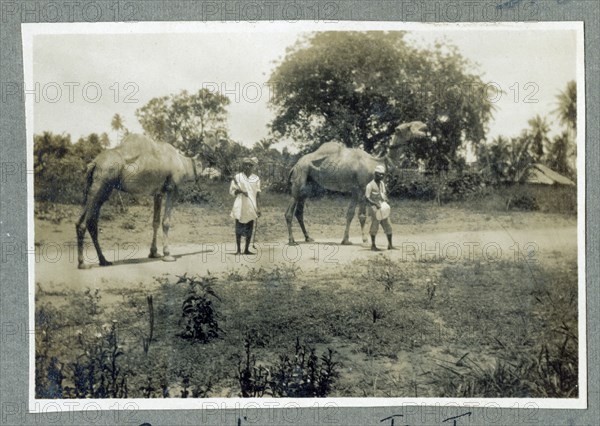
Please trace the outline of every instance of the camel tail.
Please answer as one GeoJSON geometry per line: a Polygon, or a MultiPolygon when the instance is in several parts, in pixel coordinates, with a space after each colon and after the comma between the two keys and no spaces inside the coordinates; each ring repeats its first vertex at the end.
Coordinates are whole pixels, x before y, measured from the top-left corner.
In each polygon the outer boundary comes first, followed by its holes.
{"type": "Polygon", "coordinates": [[[87,201],[89,195],[89,192],[93,182],[93,176],[96,166],[96,164],[97,163],[93,162],[88,164],[87,168],[85,182],[86,180],[85,186],[83,203],[84,205],[88,202],[87,201]]]}

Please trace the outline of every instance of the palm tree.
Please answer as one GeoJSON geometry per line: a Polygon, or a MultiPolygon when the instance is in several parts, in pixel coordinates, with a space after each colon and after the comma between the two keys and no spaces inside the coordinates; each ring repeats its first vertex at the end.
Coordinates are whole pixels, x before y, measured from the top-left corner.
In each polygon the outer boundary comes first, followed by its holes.
{"type": "Polygon", "coordinates": [[[568,159],[569,155],[569,135],[566,130],[559,135],[556,136],[553,140],[548,153],[547,164],[550,168],[560,173],[572,176],[572,171],[570,167],[568,159]]]}
{"type": "Polygon", "coordinates": [[[539,161],[543,158],[545,147],[549,142],[548,134],[550,129],[546,119],[538,114],[533,118],[527,121],[531,129],[528,135],[531,139],[532,156],[535,162],[539,161]]]}
{"type": "Polygon", "coordinates": [[[111,127],[117,134],[117,142],[121,142],[119,141],[130,132],[128,130],[125,126],[123,117],[120,114],[116,113],[113,117],[111,123],[111,127]]]}
{"type": "Polygon", "coordinates": [[[530,153],[530,149],[534,139],[526,130],[520,137],[515,138],[511,138],[508,154],[509,157],[508,162],[509,177],[511,181],[518,183],[523,183],[529,175],[531,165],[535,162],[534,159],[530,153]]]}
{"type": "MultiPolygon", "coordinates": [[[[560,123],[567,127],[567,144],[566,163],[570,171],[569,176],[575,179],[576,171],[577,146],[576,141],[577,119],[577,87],[576,82],[572,80],[567,83],[566,89],[557,95],[558,102],[557,107],[553,112],[558,118],[560,123]]],[[[561,138],[560,142],[565,142],[561,138]]]]}
{"type": "Polygon", "coordinates": [[[558,104],[557,108],[552,112],[557,115],[561,124],[567,126],[567,128],[576,131],[577,112],[577,87],[575,81],[569,81],[565,90],[561,92],[557,95],[558,104]]]}

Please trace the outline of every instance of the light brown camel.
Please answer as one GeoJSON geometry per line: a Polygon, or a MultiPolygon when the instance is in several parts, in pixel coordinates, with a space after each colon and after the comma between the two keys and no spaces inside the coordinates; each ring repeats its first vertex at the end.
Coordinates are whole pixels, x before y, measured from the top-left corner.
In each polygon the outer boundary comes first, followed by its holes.
{"type": "Polygon", "coordinates": [[[309,236],[304,223],[304,208],[308,188],[307,183],[312,181],[326,189],[351,194],[352,198],[346,214],[346,226],[342,244],[352,244],[349,240],[349,231],[351,222],[355,214],[357,204],[359,208],[359,219],[364,243],[367,241],[365,225],[366,219],[366,202],[364,194],[365,188],[373,176],[373,171],[377,165],[382,164],[388,168],[398,161],[405,141],[415,138],[423,138],[427,136],[427,128],[424,123],[417,121],[399,125],[396,129],[385,156],[375,157],[360,149],[349,148],[338,142],[329,142],[322,145],[314,152],[303,156],[291,170],[290,175],[292,199],[285,214],[289,236],[289,245],[296,245],[292,231],[292,218],[296,217],[307,242],[315,241],[309,236]]]}
{"type": "Polygon", "coordinates": [[[76,226],[78,250],[78,269],[86,269],[89,265],[84,264],[83,247],[85,231],[89,231],[101,266],[111,265],[103,255],[98,240],[98,221],[101,207],[114,189],[138,195],[150,195],[154,197],[153,236],[149,258],[160,258],[156,245],[157,233],[160,222],[161,210],[163,197],[166,198],[162,223],[163,235],[163,260],[168,261],[176,260],[169,254],[168,237],[173,201],[178,185],[186,181],[197,180],[201,170],[201,163],[195,158],[186,157],[170,144],[156,142],[145,136],[137,134],[130,134],[117,147],[103,151],[88,165],[83,209],[76,226]]]}

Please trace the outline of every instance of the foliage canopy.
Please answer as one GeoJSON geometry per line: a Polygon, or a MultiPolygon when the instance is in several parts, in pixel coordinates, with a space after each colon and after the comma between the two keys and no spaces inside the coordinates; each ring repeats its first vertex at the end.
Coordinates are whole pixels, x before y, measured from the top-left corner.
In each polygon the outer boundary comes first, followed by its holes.
{"type": "Polygon", "coordinates": [[[294,139],[308,151],[329,140],[338,140],[352,147],[360,147],[369,152],[384,150],[395,129],[401,123],[416,120],[425,121],[431,132],[432,140],[407,147],[412,159],[424,159],[431,168],[442,169],[456,158],[457,151],[464,142],[479,143],[485,136],[487,123],[492,116],[493,108],[488,88],[474,70],[474,66],[461,56],[456,48],[442,43],[437,43],[430,49],[415,48],[405,38],[406,32],[321,32],[300,40],[288,52],[271,75],[270,84],[275,89],[271,102],[277,116],[270,125],[277,136],[294,139]]]}

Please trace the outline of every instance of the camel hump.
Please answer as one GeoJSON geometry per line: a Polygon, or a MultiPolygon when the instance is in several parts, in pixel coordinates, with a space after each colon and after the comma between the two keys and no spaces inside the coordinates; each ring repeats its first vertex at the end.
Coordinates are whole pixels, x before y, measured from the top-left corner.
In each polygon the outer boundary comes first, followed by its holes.
{"type": "Polygon", "coordinates": [[[154,155],[157,157],[161,157],[159,143],[144,135],[140,134],[130,134],[124,138],[120,145],[114,148],[121,156],[126,164],[131,164],[137,161],[141,155],[154,155]]]}
{"type": "Polygon", "coordinates": [[[327,142],[321,145],[317,150],[312,153],[320,155],[318,156],[325,155],[333,155],[337,154],[348,148],[342,143],[337,141],[333,141],[331,142],[327,142]]]}

